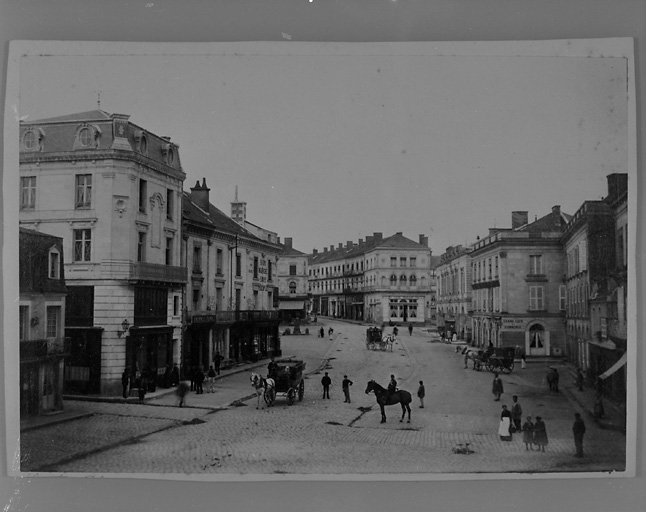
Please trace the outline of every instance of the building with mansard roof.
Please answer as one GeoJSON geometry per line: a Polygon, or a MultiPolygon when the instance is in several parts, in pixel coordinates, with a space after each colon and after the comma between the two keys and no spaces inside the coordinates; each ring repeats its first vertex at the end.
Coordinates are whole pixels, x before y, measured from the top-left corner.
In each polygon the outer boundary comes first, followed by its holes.
{"type": "Polygon", "coordinates": [[[186,309],[182,356],[182,369],[185,375],[192,368],[208,369],[216,357],[222,357],[225,365],[280,355],[278,300],[277,262],[281,247],[264,238],[260,238],[210,203],[208,187],[204,178],[202,184],[198,183],[183,195],[182,253],[188,276],[185,305],[186,309]]]}
{"type": "Polygon", "coordinates": [[[470,253],[472,248],[460,245],[448,247],[441,257],[441,261],[435,269],[437,288],[437,326],[448,337],[452,337],[453,333],[457,334],[458,339],[471,342],[472,336],[471,330],[472,326],[471,317],[472,308],[471,299],[472,295],[471,286],[472,272],[470,253]]]}
{"type": "Polygon", "coordinates": [[[355,243],[351,241],[319,252],[315,249],[309,258],[309,282],[314,314],[353,319],[379,324],[388,323],[404,323],[423,324],[431,319],[431,307],[433,279],[430,251],[427,237],[421,234],[418,242],[408,239],[400,232],[386,238],[378,232],[355,243]]]}
{"type": "Polygon", "coordinates": [[[185,176],[179,156],[179,147],[166,136],[159,136],[130,121],[129,116],[96,110],[46,119],[20,122],[19,131],[20,163],[19,226],[60,237],[63,241],[66,282],[68,289],[64,336],[70,337],[70,352],[66,358],[65,391],[71,393],[122,394],[121,375],[126,368],[136,386],[142,373],[147,372],[153,387],[161,380],[166,366],[178,361],[180,354],[182,300],[187,273],[180,263],[181,193],[185,176]]]}

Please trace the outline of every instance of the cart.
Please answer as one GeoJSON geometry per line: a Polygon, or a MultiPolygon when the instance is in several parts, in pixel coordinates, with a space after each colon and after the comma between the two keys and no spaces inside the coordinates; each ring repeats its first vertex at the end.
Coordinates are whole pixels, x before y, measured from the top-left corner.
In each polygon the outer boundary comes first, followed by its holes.
{"type": "Polygon", "coordinates": [[[297,396],[299,401],[302,401],[304,394],[304,385],[303,372],[306,365],[305,361],[293,359],[283,359],[275,361],[277,365],[277,369],[274,377],[275,387],[265,392],[264,397],[265,401],[268,405],[272,405],[278,393],[282,394],[286,396],[288,405],[293,405],[297,396]]]}
{"type": "Polygon", "coordinates": [[[384,336],[382,330],[376,327],[372,327],[367,329],[366,336],[366,348],[370,350],[380,350],[384,351],[388,350],[392,351],[392,349],[395,339],[394,335],[389,334],[384,336]]]}
{"type": "Polygon", "coordinates": [[[515,349],[514,347],[506,347],[500,348],[494,348],[493,353],[490,353],[484,362],[486,367],[490,372],[508,374],[512,372],[514,367],[515,349]]]}

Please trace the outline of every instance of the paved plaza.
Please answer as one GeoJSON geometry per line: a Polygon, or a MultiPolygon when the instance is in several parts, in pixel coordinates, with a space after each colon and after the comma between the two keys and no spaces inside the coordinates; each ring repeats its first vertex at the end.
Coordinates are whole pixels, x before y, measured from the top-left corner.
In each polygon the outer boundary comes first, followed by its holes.
{"type": "Polygon", "coordinates": [[[625,434],[601,428],[586,415],[585,458],[575,458],[571,426],[579,403],[569,397],[571,392],[549,393],[543,377],[549,363],[531,363],[524,371],[517,366],[511,374],[502,376],[505,389],[501,402],[494,401],[491,391],[492,373],[464,368],[462,356],[452,346],[438,342],[430,332],[416,329],[411,336],[402,329],[392,351],[367,350],[365,342],[366,325],[327,321],[336,330],[333,341],[315,335],[282,337],[283,352],[307,361],[304,400],[291,406],[280,394],[273,406],[256,409],[249,378],[252,369],[265,374],[265,365],[249,368],[216,381],[216,393],[188,394],[188,407],[179,408],[173,392],[148,399],[145,404],[68,401],[65,409],[87,414],[73,420],[21,432],[21,471],[32,472],[266,475],[274,474],[315,475],[353,474],[358,475],[478,473],[527,473],[622,471],[625,467],[625,434]],[[511,405],[511,394],[517,394],[525,415],[544,417],[549,440],[545,453],[526,450],[519,434],[510,442],[501,441],[497,433],[501,404],[511,405]],[[412,422],[399,422],[401,407],[386,407],[387,422],[382,424],[375,396],[363,393],[370,378],[386,386],[390,375],[395,375],[401,388],[413,393],[412,422]],[[344,403],[340,383],[346,373],[354,383],[351,389],[352,403],[344,403]],[[320,380],[325,370],[332,377],[331,400],[323,399],[320,380]],[[420,408],[415,393],[420,379],[426,386],[425,408],[420,408]],[[454,454],[454,448],[468,444],[474,454],[454,454]]]}

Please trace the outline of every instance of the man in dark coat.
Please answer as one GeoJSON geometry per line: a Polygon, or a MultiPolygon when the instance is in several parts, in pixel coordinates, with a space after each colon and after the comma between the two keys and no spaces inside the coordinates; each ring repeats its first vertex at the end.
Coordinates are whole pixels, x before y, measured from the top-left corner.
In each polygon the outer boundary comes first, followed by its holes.
{"type": "Polygon", "coordinates": [[[342,388],[344,395],[344,402],[351,403],[350,396],[349,387],[354,383],[349,379],[348,379],[347,375],[344,375],[344,378],[342,382],[342,388]]]}
{"type": "Polygon", "coordinates": [[[513,402],[511,409],[511,419],[512,423],[513,431],[520,432],[522,427],[521,423],[522,419],[522,407],[518,402],[518,398],[515,394],[512,398],[513,402]]]}
{"type": "Polygon", "coordinates": [[[581,417],[580,413],[575,413],[575,420],[572,429],[574,437],[576,452],[575,457],[583,457],[583,438],[586,431],[586,427],[584,422],[581,417]]]}
{"type": "Polygon", "coordinates": [[[331,380],[328,374],[328,372],[325,372],[325,374],[321,381],[321,383],[323,387],[323,399],[327,398],[328,399],[330,398],[329,393],[329,389],[331,384],[331,380]]]}
{"type": "Polygon", "coordinates": [[[125,400],[128,396],[128,390],[130,382],[129,367],[126,367],[123,372],[121,378],[123,397],[125,400]]]}

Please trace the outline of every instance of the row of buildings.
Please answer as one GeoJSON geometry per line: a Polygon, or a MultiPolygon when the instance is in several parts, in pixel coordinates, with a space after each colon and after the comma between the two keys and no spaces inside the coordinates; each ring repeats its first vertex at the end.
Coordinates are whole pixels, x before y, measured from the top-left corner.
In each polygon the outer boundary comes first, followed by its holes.
{"type": "Polygon", "coordinates": [[[603,200],[585,201],[574,215],[566,215],[555,205],[549,214],[530,222],[526,211],[512,212],[511,228],[492,228],[487,235],[469,246],[449,247],[441,257],[441,262],[435,269],[437,281],[437,319],[443,329],[476,346],[515,347],[529,356],[563,356],[583,370],[589,382],[607,395],[623,401],[626,390],[625,368],[627,337],[627,267],[628,263],[627,174],[612,174],[607,177],[607,195],[603,200]]]}
{"type": "Polygon", "coordinates": [[[307,255],[293,249],[289,237],[282,243],[276,234],[246,221],[246,203],[234,198],[230,217],[211,204],[206,178],[187,192],[182,189],[185,178],[177,146],[169,137],[157,135],[131,122],[128,116],[97,110],[20,124],[19,214],[20,234],[20,294],[21,412],[33,413],[60,408],[62,392],[121,395],[121,378],[125,369],[134,383],[146,371],[156,385],[167,383],[168,372],[177,363],[185,376],[191,368],[208,368],[218,356],[225,365],[280,355],[279,323],[282,317],[302,316],[307,306],[307,255]]]}

